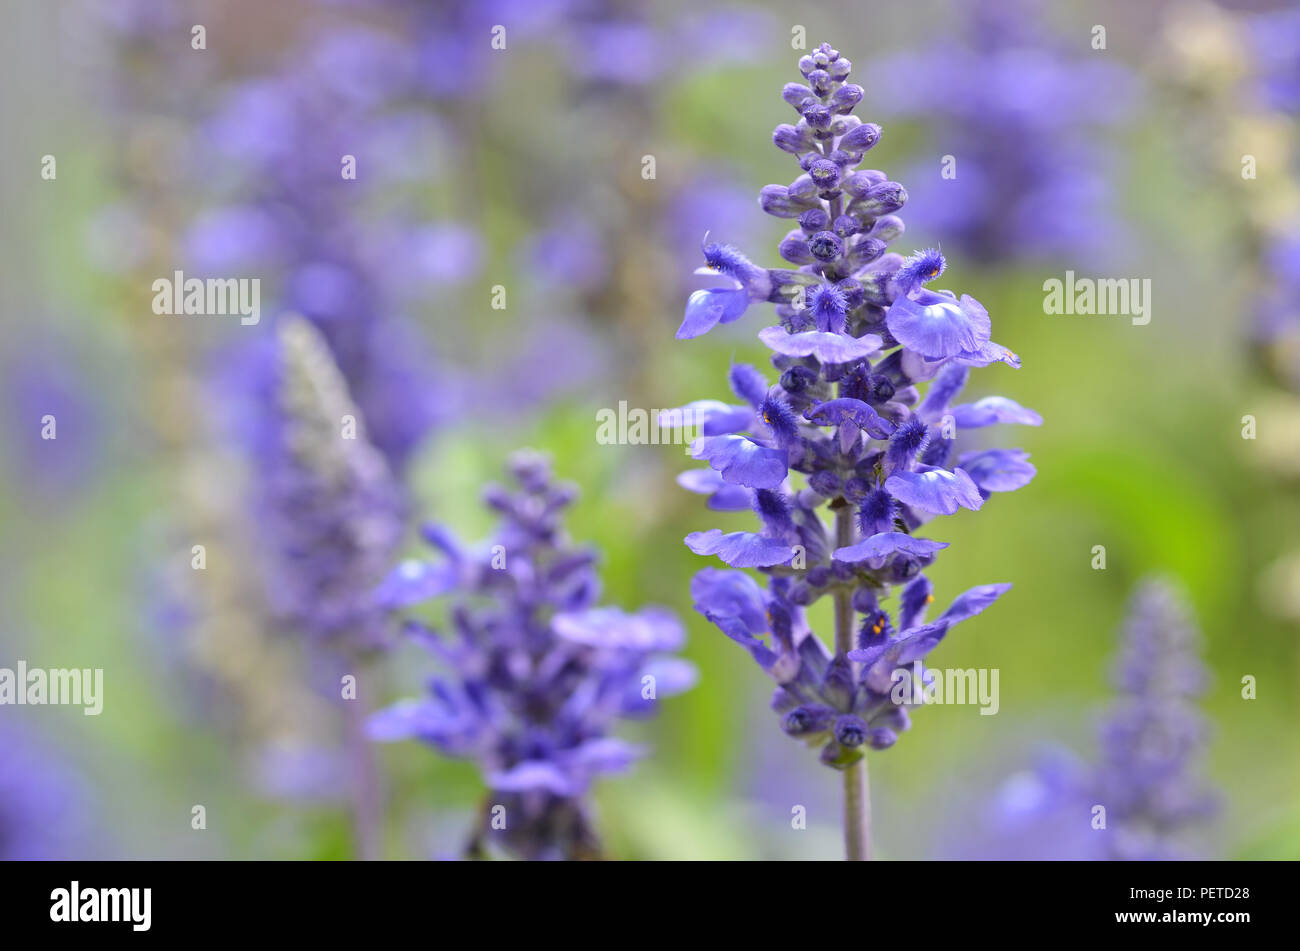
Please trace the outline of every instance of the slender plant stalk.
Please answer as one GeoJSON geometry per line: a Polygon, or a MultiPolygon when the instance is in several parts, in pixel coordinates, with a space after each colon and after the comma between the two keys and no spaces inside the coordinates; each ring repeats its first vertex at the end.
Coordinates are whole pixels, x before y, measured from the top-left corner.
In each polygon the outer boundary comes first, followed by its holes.
{"type": "MultiPolygon", "coordinates": [[[[846,861],[864,861],[870,859],[870,809],[867,759],[865,755],[843,771],[844,805],[844,832],[846,861]]],[[[835,620],[835,652],[837,656],[846,654],[853,649],[853,613],[850,590],[842,587],[834,592],[835,620]]],[[[854,544],[855,538],[852,509],[842,502],[836,510],[836,547],[846,547],[854,544]]]]}
{"type": "Polygon", "coordinates": [[[353,826],[355,858],[364,861],[378,860],[382,823],[382,809],[377,767],[373,747],[365,733],[365,724],[367,716],[360,680],[359,665],[353,665],[357,680],[357,695],[355,700],[345,701],[347,724],[348,757],[353,788],[353,826]]]}

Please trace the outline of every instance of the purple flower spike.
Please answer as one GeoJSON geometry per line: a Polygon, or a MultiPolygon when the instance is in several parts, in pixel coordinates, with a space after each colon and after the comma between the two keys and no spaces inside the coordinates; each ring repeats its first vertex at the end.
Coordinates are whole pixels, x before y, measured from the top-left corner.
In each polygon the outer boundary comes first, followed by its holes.
{"type": "Polygon", "coordinates": [[[1209,823],[1220,807],[1220,797],[1204,779],[1202,761],[1211,729],[1197,702],[1208,683],[1207,671],[1199,656],[1199,637],[1184,599],[1176,587],[1162,579],[1147,579],[1134,591],[1123,626],[1119,654],[1113,671],[1114,697],[1100,727],[1100,754],[1092,764],[1061,751],[1034,764],[1032,772],[1003,790],[1003,799],[1021,806],[1007,811],[1002,826],[1017,844],[1010,851],[999,843],[979,843],[982,856],[998,859],[1044,859],[1144,861],[1199,860],[1207,857],[1209,823]],[[1075,820],[1099,806],[1105,807],[1107,823],[1101,830],[1075,820]],[[1032,794],[1028,798],[1018,786],[1026,784],[1032,794]],[[1056,841],[1044,842],[1043,831],[1056,841]]]}
{"type": "Polygon", "coordinates": [[[1012,351],[989,340],[976,350],[963,352],[954,358],[955,363],[976,367],[985,367],[997,362],[1002,362],[1015,369],[1019,369],[1021,365],[1020,357],[1012,351]]]}
{"type": "Polygon", "coordinates": [[[701,532],[696,532],[686,536],[685,543],[695,553],[701,555],[717,555],[720,560],[733,567],[770,567],[787,563],[796,555],[790,546],[777,540],[746,532],[723,533],[719,528],[701,532]]]}
{"type": "Polygon", "coordinates": [[[375,590],[374,599],[379,606],[387,610],[398,610],[445,594],[455,589],[459,578],[453,566],[446,564],[431,564],[415,560],[407,560],[399,564],[381,583],[375,590]]]}
{"type": "MultiPolygon", "coordinates": [[[[920,701],[892,699],[892,686],[900,675],[931,683],[935,675],[912,666],[934,649],[955,625],[988,607],[1007,586],[991,585],[968,590],[937,621],[925,622],[934,589],[924,572],[948,543],[916,535],[933,516],[980,509],[991,493],[1018,489],[1034,476],[1034,468],[1020,450],[980,449],[951,462],[954,441],[944,422],[951,414],[959,427],[1006,422],[1040,423],[1036,414],[998,396],[953,407],[974,366],[1021,365],[1017,355],[991,341],[991,318],[975,298],[926,288],[947,266],[942,254],[930,248],[906,258],[889,247],[906,233],[898,211],[908,199],[905,188],[880,171],[856,168],[882,131],[849,115],[864,98],[862,87],[848,82],[852,64],[826,43],[799,60],[804,81],[786,85],[782,99],[800,115],[799,123],[778,126],[772,140],[800,167],[791,184],[764,187],[759,205],[774,217],[794,220],[776,250],[790,264],[764,271],[730,252],[709,265],[749,290],[748,305],[774,304],[777,323],[758,332],[769,351],[775,380],[744,364],[731,367],[730,387],[754,412],[721,404],[705,410],[706,425],[736,427],[728,433],[708,429],[690,450],[711,467],[678,477],[684,488],[708,496],[710,509],[753,508],[759,532],[696,531],[685,539],[691,550],[761,574],[764,586],[742,571],[703,570],[691,583],[696,610],[747,651],[777,686],[772,702],[783,731],[819,751],[819,762],[838,770],[856,770],[865,756],[890,747],[911,726],[907,710],[920,701]],[[824,597],[834,600],[834,642],[810,629],[804,610],[824,597]],[[895,613],[881,605],[896,585],[902,589],[895,613]]],[[[852,856],[862,836],[850,828],[845,835],[852,856]]]]}
{"type": "Polygon", "coordinates": [[[1104,804],[1108,813],[1107,850],[1112,858],[1127,860],[1161,860],[1195,858],[1196,843],[1186,835],[1216,812],[1219,802],[1200,774],[1200,761],[1210,734],[1207,723],[1195,704],[1209,679],[1199,656],[1199,637],[1190,620],[1190,611],[1180,591],[1166,580],[1147,579],[1133,595],[1123,631],[1123,641],[1114,676],[1119,694],[1101,728],[1101,757],[1091,781],[1092,802],[1104,804]]]}
{"type": "MultiPolygon", "coordinates": [[[[475,760],[489,792],[488,802],[504,804],[511,818],[508,828],[494,832],[490,840],[515,855],[528,859],[590,857],[600,844],[590,821],[587,792],[596,776],[629,767],[641,752],[610,735],[617,717],[647,715],[665,698],[694,684],[694,667],[670,653],[681,647],[685,633],[678,619],[663,608],[648,607],[634,613],[597,605],[599,585],[593,552],[573,547],[563,532],[562,516],[575,497],[571,488],[554,483],[546,458],[523,452],[511,458],[510,472],[516,488],[492,487],[484,495],[501,520],[489,544],[470,550],[454,545],[445,531],[425,531],[437,551],[434,566],[420,571],[405,566],[397,571],[390,603],[411,604],[418,593],[449,602],[446,613],[455,635],[420,639],[449,670],[447,676],[430,679],[427,699],[402,701],[371,716],[367,730],[373,740],[419,739],[445,755],[475,760]]],[[[488,846],[481,830],[470,843],[469,854],[478,854],[488,846]]]]}
{"type": "Polygon", "coordinates": [[[691,583],[691,593],[698,609],[714,618],[733,618],[739,621],[744,628],[752,633],[766,631],[767,604],[765,594],[754,579],[742,572],[706,568],[696,574],[691,583]]]}
{"type": "Polygon", "coordinates": [[[720,473],[726,482],[758,489],[772,489],[781,485],[787,474],[787,458],[786,451],[762,447],[746,437],[730,435],[697,438],[690,446],[691,454],[694,459],[708,461],[711,467],[720,473]]]}
{"type": "Polygon", "coordinates": [[[382,606],[374,594],[400,601],[416,586],[438,591],[448,582],[433,575],[383,579],[402,537],[403,496],[391,470],[363,427],[363,415],[354,402],[323,334],[304,318],[285,318],[278,324],[279,360],[275,372],[276,411],[268,415],[262,496],[258,501],[259,516],[274,555],[266,569],[274,614],[318,643],[343,652],[372,650],[385,644],[388,633],[382,606]],[[339,420],[357,419],[358,439],[339,439],[339,420]]]}
{"type": "Polygon", "coordinates": [[[949,608],[939,619],[951,625],[955,624],[981,613],[1013,586],[1005,584],[986,584],[969,589],[957,597],[949,608]]]}

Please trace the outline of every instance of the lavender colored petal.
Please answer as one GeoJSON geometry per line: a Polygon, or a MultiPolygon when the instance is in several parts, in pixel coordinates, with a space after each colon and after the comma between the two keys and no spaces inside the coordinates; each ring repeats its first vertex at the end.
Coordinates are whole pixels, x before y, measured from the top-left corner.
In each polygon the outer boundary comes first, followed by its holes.
{"type": "Polygon", "coordinates": [[[1035,426],[1042,425],[1042,417],[1037,413],[1008,398],[999,396],[989,396],[970,404],[963,404],[953,408],[952,413],[956,425],[963,429],[979,428],[1002,423],[1012,423],[1035,426]]]}
{"type": "Polygon", "coordinates": [[[979,303],[965,294],[960,300],[935,292],[922,289],[909,296],[897,297],[886,314],[886,323],[891,334],[906,347],[931,360],[954,357],[966,352],[977,351],[989,340],[991,324],[987,313],[979,303]]]}
{"type": "Polygon", "coordinates": [[[839,548],[834,551],[833,557],[838,561],[852,563],[886,558],[890,555],[898,553],[920,556],[928,556],[946,547],[950,544],[917,537],[901,532],[883,532],[871,536],[853,545],[839,548]]]}
{"type": "Polygon", "coordinates": [[[743,289],[710,288],[698,290],[691,294],[688,300],[683,321],[675,335],[678,340],[690,339],[703,335],[721,323],[729,323],[739,318],[748,306],[749,298],[748,292],[743,289]]]}
{"type": "Polygon", "coordinates": [[[938,467],[922,466],[916,471],[898,472],[888,478],[883,487],[902,503],[933,514],[953,515],[960,506],[976,511],[983,505],[983,499],[971,477],[959,468],[951,471],[938,467]]]}
{"type": "Polygon", "coordinates": [[[958,596],[939,619],[950,624],[955,624],[981,613],[1013,586],[1008,583],[988,584],[972,587],[958,596]]]}
{"type": "Polygon", "coordinates": [[[772,671],[779,659],[778,655],[754,635],[737,617],[711,616],[706,613],[705,616],[713,623],[728,637],[746,648],[759,666],[765,671],[772,671]]]}
{"type": "Polygon", "coordinates": [[[863,359],[879,350],[883,344],[882,338],[873,334],[867,334],[859,339],[842,334],[819,331],[807,331],[790,334],[781,326],[766,327],[758,333],[759,339],[774,351],[786,356],[803,357],[813,356],[823,363],[832,364],[848,363],[863,359]]]}
{"type": "Polygon", "coordinates": [[[718,529],[712,529],[702,532],[696,532],[686,536],[685,543],[695,553],[701,555],[716,555],[724,562],[734,567],[768,567],[788,563],[795,555],[794,549],[783,542],[753,533],[745,532],[724,533],[718,529]]]}
{"type": "Polygon", "coordinates": [[[868,648],[849,651],[848,658],[863,665],[862,680],[871,689],[881,693],[887,692],[892,684],[892,673],[896,669],[922,659],[940,643],[946,635],[949,625],[946,621],[941,620],[913,630],[895,640],[868,648]]]}
{"type": "Polygon", "coordinates": [[[711,467],[720,473],[726,482],[758,489],[774,489],[781,485],[787,474],[787,456],[785,451],[760,446],[750,439],[735,434],[697,438],[690,446],[692,458],[708,461],[711,467]]]}
{"type": "Polygon", "coordinates": [[[752,504],[752,491],[746,487],[727,483],[718,472],[711,469],[695,469],[681,472],[677,478],[678,484],[690,491],[709,496],[707,508],[717,511],[745,511],[750,509],[752,504]]]}
{"type": "Polygon", "coordinates": [[[984,492],[1002,492],[1016,490],[1029,483],[1036,474],[1036,469],[1028,460],[1028,454],[1022,450],[1012,449],[992,449],[979,452],[966,453],[959,457],[957,466],[967,472],[976,485],[984,492]]]}

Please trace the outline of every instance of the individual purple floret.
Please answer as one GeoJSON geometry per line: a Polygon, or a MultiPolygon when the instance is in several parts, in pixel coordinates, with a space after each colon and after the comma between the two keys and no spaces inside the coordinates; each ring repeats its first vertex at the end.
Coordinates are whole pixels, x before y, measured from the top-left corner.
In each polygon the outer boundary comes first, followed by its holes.
{"type": "MultiPolygon", "coordinates": [[[[768,213],[796,223],[779,247],[792,268],[763,268],[729,245],[705,243],[706,272],[728,277],[730,286],[692,294],[678,338],[696,337],[762,303],[774,303],[779,323],[758,333],[771,351],[777,382],[747,364],[732,365],[730,383],[739,405],[702,401],[690,406],[702,433],[690,453],[710,468],[681,480],[688,489],[709,494],[711,508],[734,509],[742,489],[759,520],[758,532],[696,531],[685,542],[694,552],[715,556],[733,568],[756,568],[768,576],[766,589],[744,572],[706,568],[691,584],[697,609],[745,648],[778,684],[772,703],[786,732],[821,750],[821,762],[846,771],[846,793],[865,798],[864,751],[888,748],[909,725],[916,694],[901,687],[952,626],[986,609],[1009,585],[985,585],[966,592],[938,617],[926,619],[932,587],[923,573],[946,544],[914,534],[933,516],[981,508],[992,493],[1021,488],[1035,473],[1022,451],[983,450],[952,457],[959,432],[1001,423],[1040,424],[1040,416],[1001,396],[957,405],[971,367],[1020,362],[1012,352],[992,342],[990,316],[973,297],[926,288],[946,266],[938,250],[925,250],[906,260],[886,248],[904,230],[898,212],[907,192],[880,171],[856,169],[882,130],[851,115],[864,90],[848,81],[850,63],[825,43],[799,62],[806,83],[788,83],[782,96],[800,117],[774,130],[775,145],[795,156],[802,171],[790,185],[765,186],[759,202],[768,213]],[[808,629],[803,609],[829,593],[835,600],[836,634],[833,652],[808,629]],[[880,605],[897,584],[903,591],[892,614],[880,605]],[[823,506],[835,513],[833,531],[822,522],[823,506]],[[917,384],[931,383],[923,398],[917,384]]],[[[850,856],[866,849],[851,835],[850,856]]]]}
{"type": "Polygon", "coordinates": [[[403,496],[382,454],[368,441],[364,420],[351,399],[345,382],[321,334],[304,318],[287,318],[277,325],[280,347],[274,372],[275,400],[261,460],[259,514],[274,552],[269,565],[269,595],[276,614],[317,642],[350,654],[380,645],[386,620],[369,595],[390,564],[403,535],[403,496]]]}
{"type": "Polygon", "coordinates": [[[1094,782],[1096,803],[1105,806],[1109,855],[1117,859],[1160,860],[1191,857],[1180,833],[1213,814],[1217,802],[1198,775],[1198,763],[1207,742],[1208,725],[1195,703],[1207,686],[1207,673],[1199,657],[1199,641],[1180,596],[1164,582],[1148,581],[1135,592],[1123,631],[1121,649],[1114,676],[1119,695],[1102,726],[1100,759],[1094,782]]]}
{"type": "Polygon", "coordinates": [[[489,792],[465,854],[478,858],[494,840],[515,855],[528,859],[598,858],[600,847],[585,795],[595,777],[629,767],[643,751],[609,735],[615,718],[649,715],[657,699],[689,689],[697,678],[693,665],[671,654],[683,645],[684,631],[674,614],[653,606],[636,613],[596,606],[600,588],[594,551],[573,546],[562,531],[561,517],[576,495],[571,487],[554,483],[546,458],[526,451],[513,456],[509,467],[516,489],[488,486],[484,501],[500,518],[494,537],[475,549],[464,545],[441,526],[428,526],[423,535],[439,554],[436,562],[405,561],[380,585],[376,600],[386,609],[397,610],[435,599],[445,600],[445,634],[413,619],[407,627],[444,665],[447,673],[430,679],[427,699],[404,701],[372,717],[369,734],[377,740],[421,739],[446,755],[474,759],[478,764],[489,792]]]}

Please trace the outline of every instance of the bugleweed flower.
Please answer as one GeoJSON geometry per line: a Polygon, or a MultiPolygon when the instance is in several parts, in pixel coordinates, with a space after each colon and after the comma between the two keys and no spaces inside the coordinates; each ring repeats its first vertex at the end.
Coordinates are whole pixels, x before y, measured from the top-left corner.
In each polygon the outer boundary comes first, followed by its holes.
{"type": "Polygon", "coordinates": [[[1096,802],[1105,806],[1110,857],[1121,859],[1157,860],[1187,857],[1179,832],[1211,815],[1216,803],[1198,774],[1197,761],[1204,752],[1209,727],[1195,704],[1207,684],[1207,673],[1200,660],[1198,639],[1181,598],[1167,584],[1149,580],[1135,592],[1123,632],[1115,679],[1119,695],[1102,727],[1100,759],[1094,782],[1096,802]]]}
{"type": "Polygon", "coordinates": [[[758,333],[773,354],[776,382],[749,365],[733,365],[729,380],[739,405],[704,400],[667,414],[660,424],[692,420],[701,428],[690,452],[710,468],[682,475],[684,487],[708,495],[710,507],[724,511],[752,507],[760,522],[759,532],[701,531],[685,541],[697,554],[716,555],[732,568],[757,568],[768,576],[766,590],[744,572],[706,569],[691,584],[697,609],[743,646],[778,684],[772,703],[786,732],[820,749],[822,762],[842,770],[860,762],[866,749],[887,749],[907,727],[916,693],[890,698],[900,672],[918,664],[954,625],[985,610],[1009,585],[984,585],[963,593],[940,616],[927,620],[932,587],[923,572],[947,544],[914,534],[932,516],[981,507],[991,494],[1023,487],[1036,472],[1021,451],[991,449],[952,456],[957,433],[1000,423],[1040,424],[1038,415],[1001,396],[955,405],[970,368],[1001,362],[1018,367],[1015,354],[991,341],[990,316],[975,299],[925,287],[945,269],[941,253],[927,249],[906,260],[886,248],[903,230],[904,187],[877,170],[855,170],[882,130],[851,115],[864,90],[848,81],[850,63],[825,43],[798,64],[807,83],[788,83],[782,96],[800,118],[775,129],[774,142],[797,159],[802,172],[789,186],[769,185],[759,195],[763,209],[798,225],[781,242],[780,253],[795,269],[764,269],[729,245],[705,244],[706,273],[724,275],[730,286],[693,293],[677,337],[690,338],[737,319],[752,305],[774,302],[779,323],[758,333]],[[808,629],[803,609],[829,593],[836,599],[836,639],[833,653],[808,629]],[[880,605],[896,584],[903,589],[893,614],[880,605]],[[833,535],[818,514],[826,506],[836,515],[833,535]],[[923,399],[917,385],[932,381],[923,399]]]}
{"type": "Polygon", "coordinates": [[[490,794],[466,854],[479,855],[495,832],[509,851],[528,859],[595,857],[600,850],[585,796],[594,777],[629,766],[642,751],[609,735],[615,718],[649,714],[656,699],[688,689],[696,679],[693,666],[669,654],[683,645],[684,633],[679,621],[665,609],[651,607],[630,614],[613,607],[596,607],[599,591],[594,551],[573,546],[562,531],[561,516],[574,499],[574,489],[554,483],[546,459],[533,453],[519,453],[509,463],[516,490],[490,485],[484,501],[501,518],[494,536],[477,550],[464,546],[442,527],[428,526],[423,534],[441,555],[436,562],[404,561],[380,587],[377,600],[388,609],[400,609],[435,598],[446,599],[448,632],[443,636],[415,619],[407,626],[447,668],[449,674],[431,679],[428,699],[400,703],[372,718],[370,732],[378,740],[418,738],[447,755],[477,761],[490,794]],[[504,828],[494,824],[493,808],[504,807],[504,828]]]}
{"type": "Polygon", "coordinates": [[[272,438],[267,442],[260,479],[265,489],[259,512],[275,550],[271,565],[270,596],[278,614],[315,641],[349,652],[374,647],[381,643],[385,620],[369,593],[383,576],[402,537],[402,495],[383,457],[367,439],[364,420],[349,396],[347,386],[322,336],[307,320],[288,317],[277,326],[280,344],[272,438]]]}

